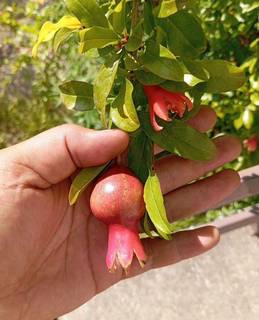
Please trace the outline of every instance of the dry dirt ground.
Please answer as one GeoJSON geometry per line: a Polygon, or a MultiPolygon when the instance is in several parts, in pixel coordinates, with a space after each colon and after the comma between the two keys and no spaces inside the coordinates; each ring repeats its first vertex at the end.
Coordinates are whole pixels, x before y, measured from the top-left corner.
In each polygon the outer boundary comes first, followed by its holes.
{"type": "Polygon", "coordinates": [[[137,278],[120,283],[72,313],[61,318],[63,320],[170,320],[233,320],[259,320],[259,238],[254,235],[255,229],[251,226],[236,230],[222,236],[220,244],[212,251],[204,255],[161,270],[155,270],[137,278]]]}

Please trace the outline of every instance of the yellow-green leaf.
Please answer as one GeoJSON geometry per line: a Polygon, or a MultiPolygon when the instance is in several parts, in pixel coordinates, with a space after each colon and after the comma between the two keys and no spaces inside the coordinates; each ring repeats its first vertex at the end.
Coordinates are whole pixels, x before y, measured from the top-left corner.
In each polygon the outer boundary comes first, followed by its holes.
{"type": "Polygon", "coordinates": [[[83,169],[76,177],[73,181],[69,192],[69,201],[70,205],[71,205],[75,204],[80,195],[81,195],[90,183],[92,181],[103,171],[108,164],[107,162],[106,164],[101,166],[88,168],[83,169]]]}
{"type": "Polygon", "coordinates": [[[160,18],[165,18],[177,12],[178,10],[176,2],[176,0],[162,0],[160,4],[155,13],[160,18]]]}
{"type": "Polygon", "coordinates": [[[147,211],[150,218],[152,222],[161,236],[162,236],[166,239],[168,239],[171,232],[170,228],[170,224],[167,218],[166,212],[164,204],[164,201],[158,177],[154,173],[150,173],[150,174],[145,184],[144,191],[144,199],[146,206],[147,211]]]}
{"type": "Polygon", "coordinates": [[[93,27],[86,29],[82,30],[79,34],[80,38],[80,46],[79,50],[81,54],[93,48],[103,48],[106,46],[117,43],[119,39],[118,35],[112,30],[111,29],[95,26],[97,27],[93,27]]]}
{"type": "Polygon", "coordinates": [[[61,28],[65,28],[73,30],[80,29],[81,25],[80,21],[75,17],[69,16],[64,16],[56,23],[49,22],[49,21],[44,23],[39,33],[38,39],[32,50],[32,57],[36,57],[38,50],[39,46],[44,42],[46,42],[52,40],[59,29],[60,30],[61,28]]]}
{"type": "Polygon", "coordinates": [[[114,31],[115,31],[120,34],[124,31],[126,22],[126,0],[121,0],[114,9],[112,16],[112,24],[114,31]]]}
{"type": "Polygon", "coordinates": [[[111,107],[111,118],[114,124],[119,128],[127,132],[133,132],[138,129],[140,125],[135,107],[133,101],[132,97],[133,87],[130,81],[126,79],[125,85],[121,87],[120,93],[114,101],[111,107]]]}
{"type": "Polygon", "coordinates": [[[97,3],[96,0],[66,0],[66,5],[69,10],[70,11],[81,21],[85,28],[86,27],[99,26],[104,27],[108,27],[108,21],[102,9],[97,3]]]}
{"type": "Polygon", "coordinates": [[[95,79],[94,86],[94,101],[97,109],[101,116],[101,120],[104,126],[106,127],[106,112],[107,98],[109,95],[114,83],[115,78],[117,73],[119,62],[120,61],[116,61],[111,67],[106,67],[104,64],[101,68],[95,79]]]}
{"type": "Polygon", "coordinates": [[[59,86],[62,101],[67,108],[82,111],[90,110],[94,108],[93,95],[93,87],[92,85],[85,82],[77,81],[69,81],[59,86]]]}

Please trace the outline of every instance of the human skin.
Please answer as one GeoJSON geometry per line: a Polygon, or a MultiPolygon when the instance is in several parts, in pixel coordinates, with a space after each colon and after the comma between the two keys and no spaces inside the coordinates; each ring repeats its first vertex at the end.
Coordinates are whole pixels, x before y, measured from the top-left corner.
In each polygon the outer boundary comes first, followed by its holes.
{"type": "MultiPolygon", "coordinates": [[[[172,241],[145,239],[144,246],[149,258],[143,270],[135,260],[127,276],[120,269],[115,273],[109,273],[106,268],[105,259],[107,244],[107,228],[90,214],[89,203],[90,187],[73,207],[68,205],[68,194],[72,178],[79,168],[100,165],[116,157],[128,147],[128,135],[120,130],[95,131],[72,125],[63,125],[42,133],[22,143],[0,151],[0,297],[0,319],[17,320],[51,320],[74,309],[121,280],[138,275],[151,269],[166,266],[203,253],[215,246],[219,240],[219,233],[215,227],[205,227],[189,231],[180,232],[174,235],[172,241]]],[[[236,158],[240,152],[240,144],[236,138],[224,136],[214,139],[218,150],[216,158],[209,162],[198,162],[182,159],[177,156],[169,156],[156,162],[155,167],[161,183],[169,219],[172,221],[202,212],[214,206],[234,191],[239,186],[239,175],[231,170],[225,170],[191,184],[190,183],[212,170],[236,158]]],[[[207,107],[203,107],[197,116],[189,122],[194,127],[203,132],[214,126],[216,117],[213,111],[207,107]]]]}

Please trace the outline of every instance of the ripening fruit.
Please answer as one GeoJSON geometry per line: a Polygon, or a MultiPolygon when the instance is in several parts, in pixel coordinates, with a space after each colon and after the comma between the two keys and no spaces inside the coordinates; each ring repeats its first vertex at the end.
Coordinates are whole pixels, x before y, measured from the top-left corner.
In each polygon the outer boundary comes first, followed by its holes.
{"type": "Polygon", "coordinates": [[[128,168],[122,166],[114,165],[98,180],[92,192],[90,199],[90,205],[93,215],[99,220],[106,224],[109,228],[108,249],[106,259],[107,268],[111,271],[115,271],[119,263],[125,271],[131,264],[135,253],[142,267],[147,258],[140,240],[138,230],[139,222],[145,212],[145,206],[143,198],[143,185],[128,168]]]}

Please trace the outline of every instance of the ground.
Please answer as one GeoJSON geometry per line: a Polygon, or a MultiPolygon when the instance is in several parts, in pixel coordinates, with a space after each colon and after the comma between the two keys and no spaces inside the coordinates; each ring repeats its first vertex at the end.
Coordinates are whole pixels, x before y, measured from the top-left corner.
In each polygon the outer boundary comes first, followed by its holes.
{"type": "Polygon", "coordinates": [[[219,245],[210,252],[201,256],[161,270],[152,271],[140,277],[120,283],[74,312],[61,318],[63,320],[83,320],[87,319],[96,320],[169,320],[175,319],[188,320],[224,320],[228,319],[243,320],[259,320],[259,238],[254,235],[255,231],[252,225],[231,232],[222,236],[219,245]]]}

